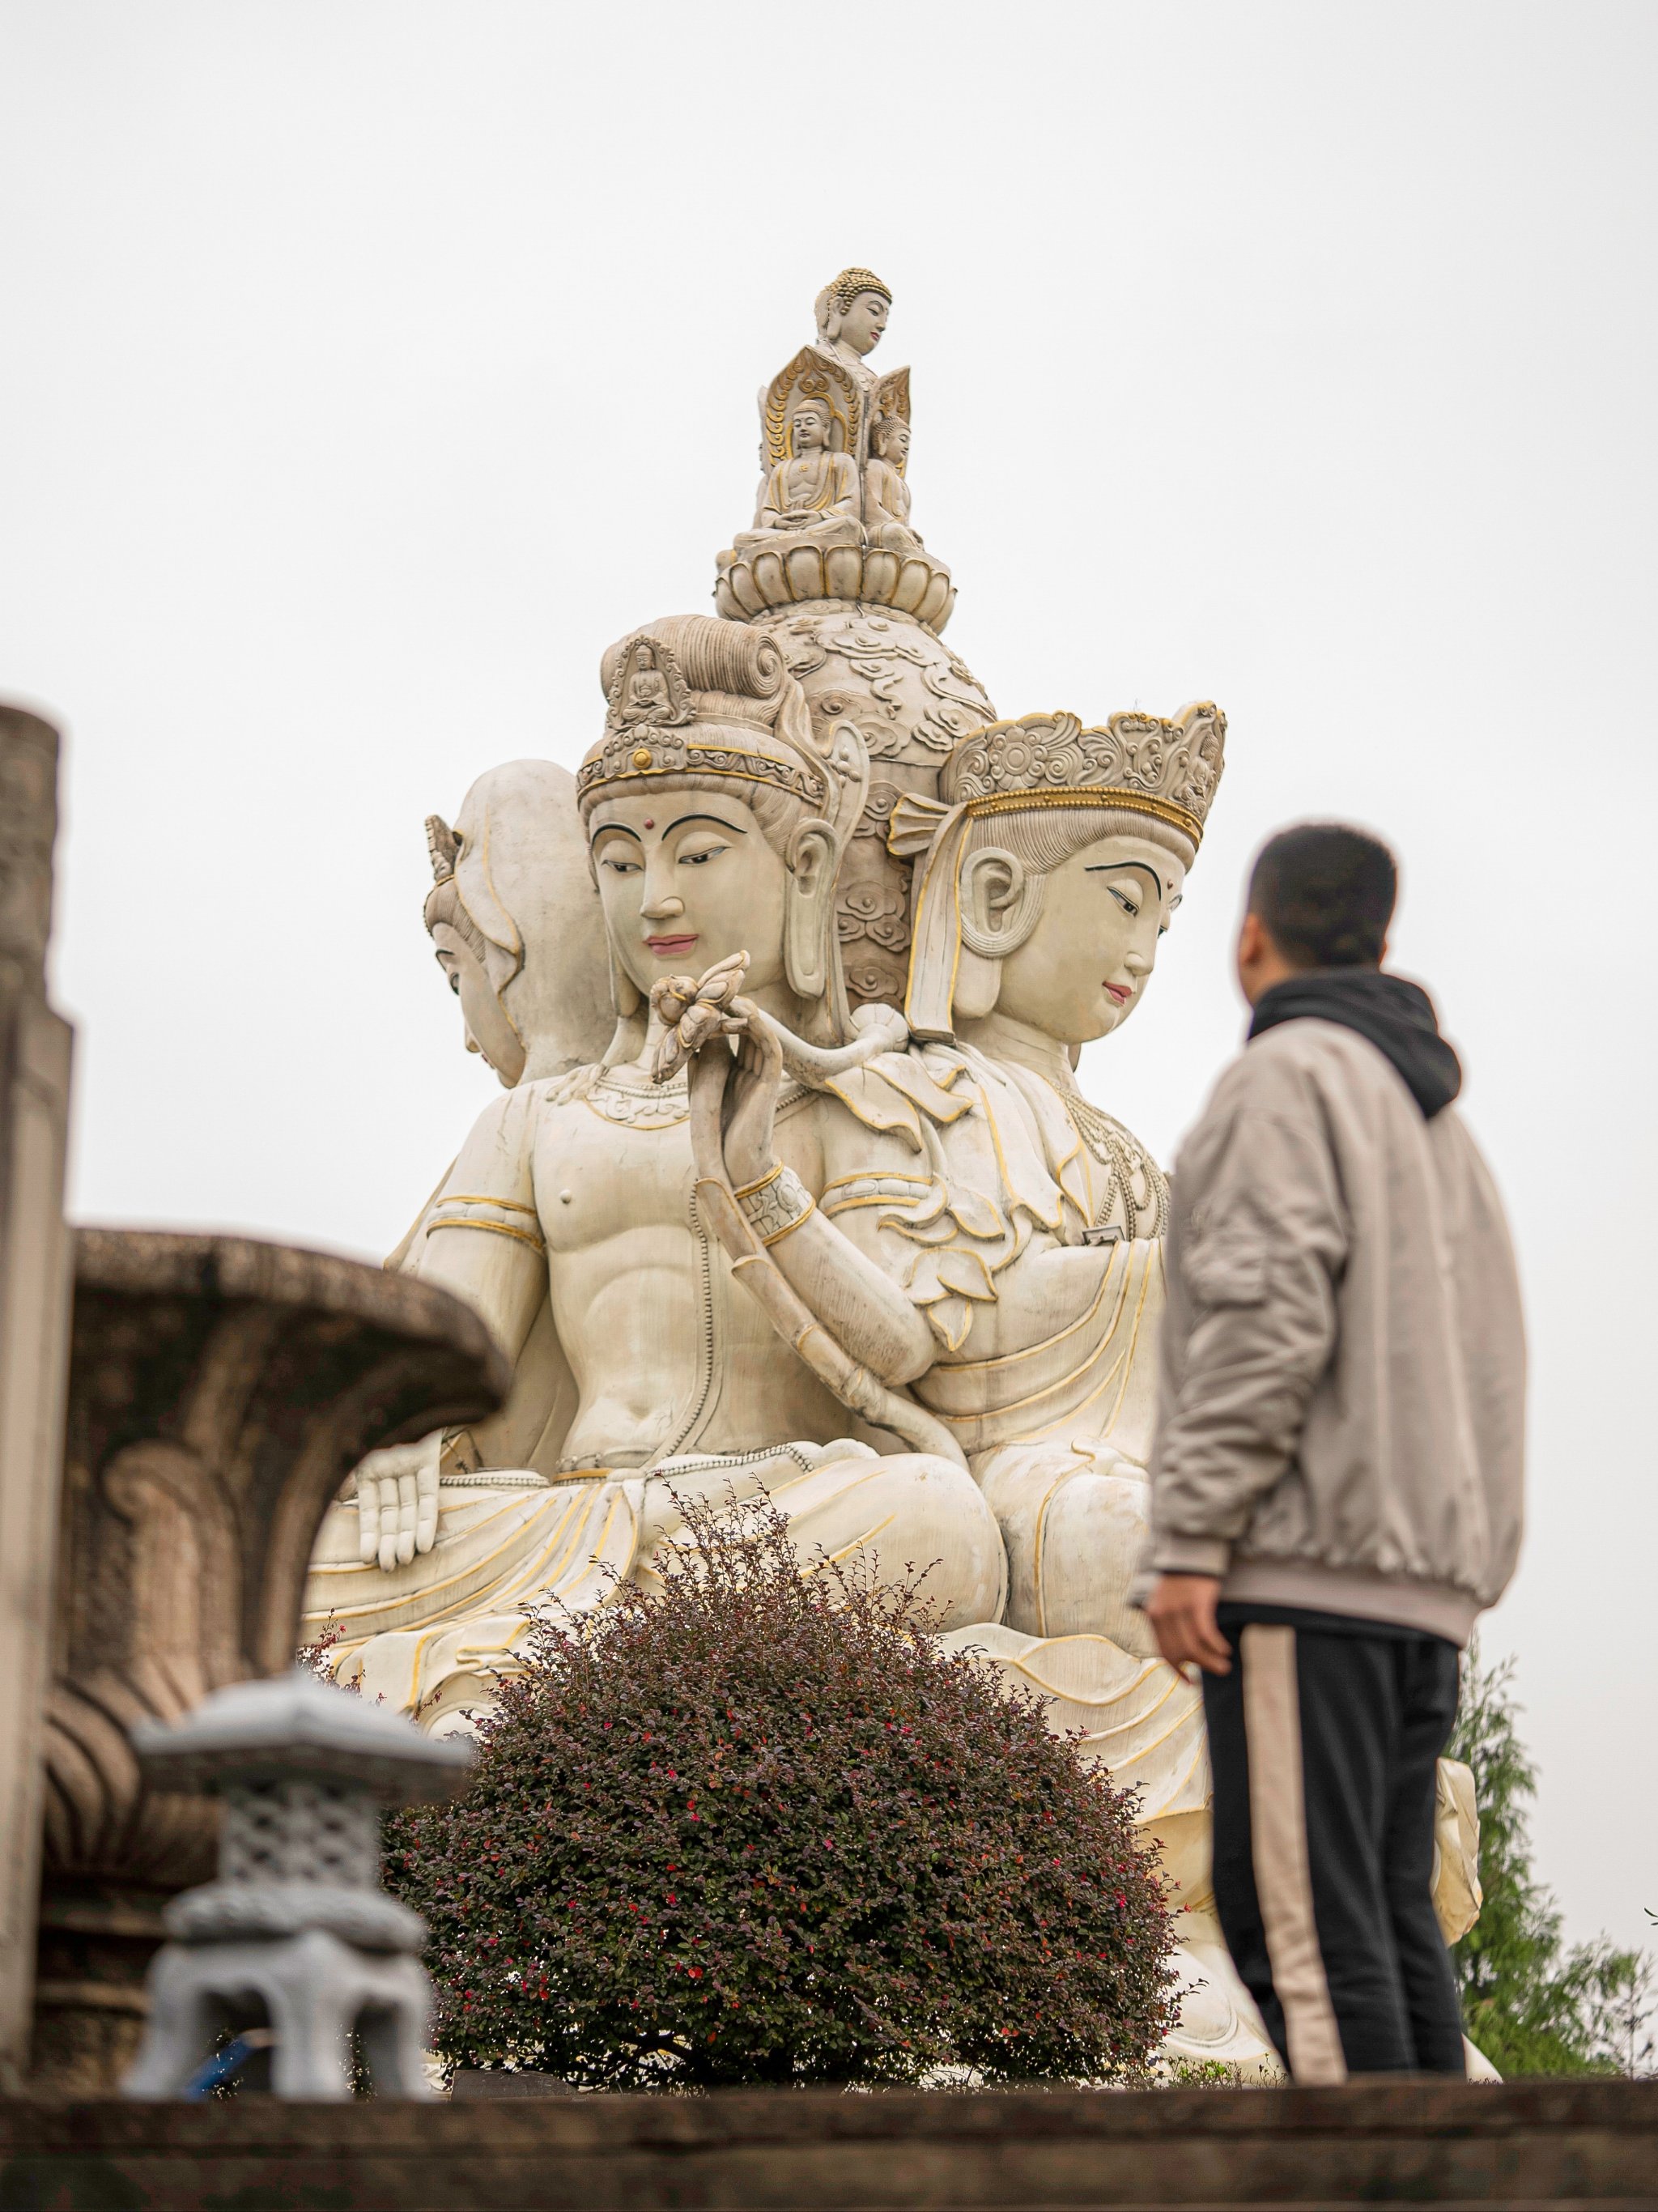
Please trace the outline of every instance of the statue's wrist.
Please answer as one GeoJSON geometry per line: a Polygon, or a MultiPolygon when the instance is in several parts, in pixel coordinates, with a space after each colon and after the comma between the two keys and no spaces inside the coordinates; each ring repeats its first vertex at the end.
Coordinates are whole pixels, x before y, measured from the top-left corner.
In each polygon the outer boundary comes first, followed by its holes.
{"type": "Polygon", "coordinates": [[[738,1188],[734,1194],[749,1225],[762,1245],[772,1245],[793,1231],[815,1211],[815,1202],[795,1171],[780,1162],[757,1181],[738,1188]]]}
{"type": "Polygon", "coordinates": [[[751,1176],[733,1182],[733,1194],[740,1203],[754,1196],[780,1176],[783,1170],[783,1163],[774,1158],[755,1168],[751,1176]]]}

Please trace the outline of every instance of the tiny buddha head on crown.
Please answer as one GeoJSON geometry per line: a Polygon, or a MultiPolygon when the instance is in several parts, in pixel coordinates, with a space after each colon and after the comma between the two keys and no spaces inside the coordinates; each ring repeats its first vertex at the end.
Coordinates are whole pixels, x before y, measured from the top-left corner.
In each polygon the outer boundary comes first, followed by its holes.
{"type": "Polygon", "coordinates": [[[841,1042],[849,1024],[835,915],[835,889],[841,859],[865,799],[869,768],[861,739],[848,727],[817,738],[805,696],[773,640],[762,632],[707,617],[683,615],[634,631],[604,654],[600,672],[607,703],[604,733],[577,772],[577,797],[604,908],[619,1028],[609,1059],[639,1045],[651,986],[671,975],[699,974],[738,951],[750,954],[747,994],[813,1042],[841,1042]]]}
{"type": "Polygon", "coordinates": [[[1138,1002],[1154,962],[1157,940],[1180,900],[1223,769],[1225,717],[1211,702],[1199,702],[1169,720],[1138,713],[1115,714],[1103,726],[1086,727],[1072,714],[1035,714],[994,723],[961,739],[942,769],[939,800],[901,799],[888,838],[895,853],[916,859],[918,888],[906,1013],[917,1036],[948,1038],[959,1023],[999,1011],[1078,1046],[1118,1026],[1138,1002]]]}

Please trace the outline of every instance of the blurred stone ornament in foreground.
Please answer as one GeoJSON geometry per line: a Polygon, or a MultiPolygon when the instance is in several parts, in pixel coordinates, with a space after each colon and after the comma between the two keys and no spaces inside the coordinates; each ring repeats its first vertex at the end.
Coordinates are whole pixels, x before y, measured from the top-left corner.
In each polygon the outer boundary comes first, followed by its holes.
{"type": "Polygon", "coordinates": [[[142,1771],[160,1789],[208,1790],[224,1800],[217,1879],[174,1899],[163,1916],[170,1939],[149,1969],[150,2014],[143,2044],[122,2087],[129,2098],[151,2100],[184,2095],[222,2034],[270,2033],[272,2088],[278,2096],[318,2101],[349,2099],[354,2035],[376,2091],[410,2098],[431,2095],[422,2062],[431,2010],[432,1989],[419,1957],[426,1932],[420,1917],[380,1888],[380,1807],[444,1797],[460,1784],[474,1758],[470,1741],[426,1735],[409,1720],[295,1671],[284,1679],[242,1684],[216,1693],[177,1724],[142,1721],[131,1731],[142,1771]]]}

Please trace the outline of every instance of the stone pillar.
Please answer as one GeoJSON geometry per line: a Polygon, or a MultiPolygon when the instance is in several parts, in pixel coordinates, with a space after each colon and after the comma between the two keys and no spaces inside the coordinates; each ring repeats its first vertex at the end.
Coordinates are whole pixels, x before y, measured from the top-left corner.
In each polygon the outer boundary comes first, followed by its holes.
{"type": "Polygon", "coordinates": [[[14,2094],[27,2068],[33,1984],[41,1826],[43,1715],[48,1675],[71,1284],[71,1246],[62,1209],[73,1032],[46,1001],[45,957],[51,927],[58,736],[50,724],[19,708],[0,705],[0,2094],[14,2094]]]}

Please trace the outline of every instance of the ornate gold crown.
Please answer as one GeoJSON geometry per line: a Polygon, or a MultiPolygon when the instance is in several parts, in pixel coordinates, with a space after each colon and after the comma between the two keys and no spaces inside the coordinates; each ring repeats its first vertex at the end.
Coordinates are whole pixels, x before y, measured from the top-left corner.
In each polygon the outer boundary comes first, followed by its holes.
{"type": "Polygon", "coordinates": [[[1078,717],[1063,712],[995,722],[966,738],[952,750],[941,772],[940,797],[947,806],[965,806],[974,816],[1035,804],[1083,804],[1120,807],[1166,822],[1198,844],[1224,768],[1224,714],[1209,702],[1187,706],[1172,720],[1136,712],[1114,713],[1103,727],[1084,727],[1078,717]]]}
{"type": "Polygon", "coordinates": [[[653,777],[690,773],[743,780],[782,792],[837,825],[852,796],[848,782],[861,788],[867,768],[816,743],[805,696],[771,638],[742,626],[701,616],[683,616],[649,624],[609,649],[600,668],[608,702],[604,736],[586,755],[576,777],[578,802],[586,811],[604,789],[638,787],[653,777]]]}

